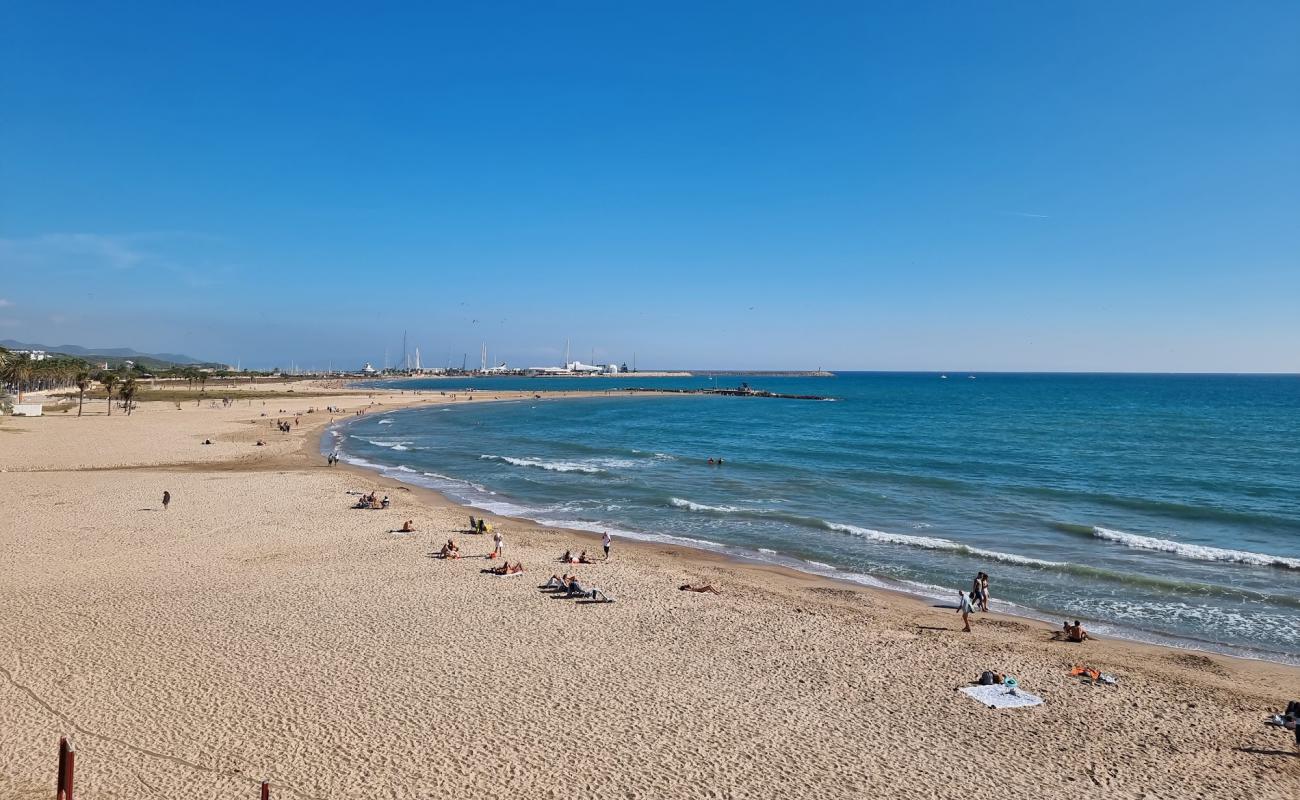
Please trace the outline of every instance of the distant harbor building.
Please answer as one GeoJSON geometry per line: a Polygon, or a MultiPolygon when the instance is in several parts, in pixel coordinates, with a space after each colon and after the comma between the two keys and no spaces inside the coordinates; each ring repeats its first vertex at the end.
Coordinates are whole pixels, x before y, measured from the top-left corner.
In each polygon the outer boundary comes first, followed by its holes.
{"type": "Polygon", "coordinates": [[[33,361],[44,361],[48,356],[47,351],[39,350],[13,350],[12,353],[19,356],[26,355],[33,361]]]}
{"type": "Polygon", "coordinates": [[[361,373],[367,376],[372,376],[377,375],[379,371],[373,367],[370,362],[366,362],[362,368],[361,373]]]}

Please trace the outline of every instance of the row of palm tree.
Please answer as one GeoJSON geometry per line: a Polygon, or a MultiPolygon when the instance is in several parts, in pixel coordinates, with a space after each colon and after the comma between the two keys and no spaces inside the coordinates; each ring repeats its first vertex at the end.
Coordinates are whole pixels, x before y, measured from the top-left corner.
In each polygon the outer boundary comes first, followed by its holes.
{"type": "Polygon", "coordinates": [[[94,380],[103,385],[109,402],[108,412],[110,416],[114,387],[118,387],[118,396],[123,400],[129,416],[132,409],[132,401],[138,390],[137,378],[128,372],[122,373],[105,370],[93,372],[87,362],[81,359],[60,356],[34,360],[28,353],[16,353],[0,347],[0,387],[6,386],[15,389],[21,404],[24,392],[49,390],[75,386],[78,390],[78,416],[82,415],[85,393],[94,380]]]}
{"type": "Polygon", "coordinates": [[[17,391],[20,403],[24,392],[57,389],[75,385],[79,374],[89,369],[89,365],[84,360],[67,357],[53,357],[36,360],[26,353],[16,353],[0,348],[0,384],[11,387],[17,391]]]}

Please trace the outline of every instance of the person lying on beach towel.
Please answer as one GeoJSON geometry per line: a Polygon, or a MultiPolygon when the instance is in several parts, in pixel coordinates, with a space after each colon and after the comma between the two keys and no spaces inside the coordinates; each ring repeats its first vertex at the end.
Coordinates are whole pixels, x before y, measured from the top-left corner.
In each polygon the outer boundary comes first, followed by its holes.
{"type": "Polygon", "coordinates": [[[562,576],[553,574],[540,588],[545,589],[558,589],[566,591],[570,589],[572,582],[576,580],[576,575],[566,575],[562,576]]]}
{"type": "Polygon", "coordinates": [[[1300,701],[1290,701],[1282,715],[1274,715],[1264,721],[1266,725],[1278,727],[1295,732],[1295,745],[1300,748],[1300,701]]]}
{"type": "Polygon", "coordinates": [[[512,565],[506,562],[498,567],[492,568],[487,568],[481,571],[483,572],[498,575],[511,575],[523,573],[524,569],[520,561],[512,565]]]}
{"type": "Polygon", "coordinates": [[[566,549],[566,550],[559,560],[563,563],[578,563],[579,559],[572,554],[571,551],[566,549]]]}
{"type": "Polygon", "coordinates": [[[581,584],[575,576],[570,582],[567,596],[571,598],[584,599],[589,599],[601,602],[613,602],[613,600],[601,590],[595,587],[588,588],[581,584]]]}
{"type": "Polygon", "coordinates": [[[594,559],[590,558],[584,549],[578,557],[578,563],[587,564],[592,564],[596,563],[594,559]]]}
{"type": "Polygon", "coordinates": [[[413,526],[413,520],[408,519],[408,520],[404,522],[402,526],[397,532],[405,533],[416,532],[416,530],[413,526]]]}
{"type": "Polygon", "coordinates": [[[679,586],[679,591],[687,591],[699,593],[706,593],[721,594],[722,592],[711,584],[691,585],[690,583],[679,586]]]}
{"type": "Polygon", "coordinates": [[[581,581],[576,578],[569,582],[569,587],[568,596],[577,598],[577,600],[593,600],[599,602],[614,602],[614,599],[596,587],[587,588],[582,585],[581,581]]]}

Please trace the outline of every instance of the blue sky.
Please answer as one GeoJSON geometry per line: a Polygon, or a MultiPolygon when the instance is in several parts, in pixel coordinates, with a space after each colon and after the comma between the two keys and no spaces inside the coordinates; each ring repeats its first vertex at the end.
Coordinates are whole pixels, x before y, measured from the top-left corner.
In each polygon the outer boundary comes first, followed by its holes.
{"type": "Polygon", "coordinates": [[[1300,371],[1300,3],[751,3],[568,3],[376,4],[0,3],[0,338],[177,352],[250,365],[353,365],[399,351],[404,328],[429,365],[475,359],[481,343],[515,365],[554,364],[570,338],[575,353],[650,367],[1032,370],[1300,371]]]}

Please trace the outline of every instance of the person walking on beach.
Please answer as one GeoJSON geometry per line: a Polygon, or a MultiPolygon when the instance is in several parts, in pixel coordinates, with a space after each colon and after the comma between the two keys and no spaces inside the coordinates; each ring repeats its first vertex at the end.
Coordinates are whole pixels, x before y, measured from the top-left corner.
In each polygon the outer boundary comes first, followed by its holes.
{"type": "Polygon", "coordinates": [[[162,500],[162,504],[165,511],[169,505],[171,500],[171,496],[169,491],[165,490],[163,494],[162,500]]]}
{"type": "Polygon", "coordinates": [[[989,579],[986,573],[980,572],[980,596],[981,610],[986,613],[989,611],[989,579]]]}
{"type": "Polygon", "coordinates": [[[969,615],[973,610],[971,602],[965,593],[958,589],[959,601],[958,613],[961,615],[964,625],[963,632],[972,632],[969,622],[969,615]]]}
{"type": "Polygon", "coordinates": [[[608,560],[612,540],[610,535],[607,531],[603,533],[602,543],[604,554],[604,559],[608,560]]]}

